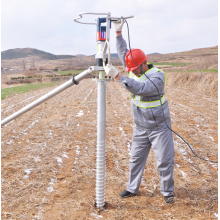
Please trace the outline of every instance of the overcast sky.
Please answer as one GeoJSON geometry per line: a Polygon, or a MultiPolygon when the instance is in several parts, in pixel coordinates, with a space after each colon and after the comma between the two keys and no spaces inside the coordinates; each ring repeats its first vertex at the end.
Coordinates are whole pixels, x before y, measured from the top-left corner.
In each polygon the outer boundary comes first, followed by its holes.
{"type": "MultiPolygon", "coordinates": [[[[24,48],[28,47],[38,49],[58,55],[65,54],[73,55],[80,54],[90,55],[97,53],[96,40],[96,26],[81,24],[74,22],[73,18],[78,17],[78,14],[84,12],[91,12],[104,13],[111,12],[112,16],[117,17],[134,15],[134,18],[128,20],[132,48],[139,48],[145,51],[146,54],[157,52],[162,53],[170,53],[184,51],[198,48],[218,46],[218,0],[109,0],[18,0],[1,0],[1,51],[16,48],[24,48]]],[[[115,34],[113,29],[111,29],[111,53],[116,52],[115,39],[115,34]]],[[[98,16],[92,16],[86,15],[82,21],[89,22],[94,22],[98,16]]],[[[123,36],[127,42],[127,28],[124,24],[123,31],[123,36]]]]}

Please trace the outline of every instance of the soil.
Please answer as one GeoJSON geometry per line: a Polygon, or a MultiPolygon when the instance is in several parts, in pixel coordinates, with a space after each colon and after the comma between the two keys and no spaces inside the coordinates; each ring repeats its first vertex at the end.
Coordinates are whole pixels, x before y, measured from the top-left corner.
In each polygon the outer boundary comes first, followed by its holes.
{"type": "MultiPolygon", "coordinates": [[[[216,164],[203,161],[194,156],[188,147],[175,134],[175,166],[174,170],[175,188],[175,204],[165,204],[164,199],[160,191],[160,180],[153,151],[149,154],[138,195],[134,197],[123,199],[119,197],[119,193],[126,189],[126,185],[128,181],[130,150],[134,125],[131,110],[129,93],[115,81],[107,83],[107,93],[106,150],[106,188],[105,207],[103,211],[99,210],[95,207],[96,155],[97,99],[97,83],[91,79],[84,79],[77,86],[73,86],[49,100],[2,127],[2,149],[1,153],[2,159],[1,181],[2,191],[2,219],[123,219],[216,219],[218,214],[218,169],[216,164]]],[[[218,105],[216,96],[209,96],[183,88],[172,86],[166,85],[166,97],[170,106],[173,130],[179,133],[192,147],[199,156],[214,161],[218,160],[218,105]]],[[[1,109],[3,119],[50,91],[51,87],[10,97],[2,101],[1,109]]]]}

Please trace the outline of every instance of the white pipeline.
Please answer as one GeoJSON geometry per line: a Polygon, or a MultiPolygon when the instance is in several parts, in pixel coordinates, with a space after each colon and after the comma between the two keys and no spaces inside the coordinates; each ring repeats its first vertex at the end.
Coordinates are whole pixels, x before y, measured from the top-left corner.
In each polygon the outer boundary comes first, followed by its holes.
{"type": "MultiPolygon", "coordinates": [[[[70,79],[70,80],[59,86],[53,90],[26,106],[13,114],[1,121],[1,126],[5,125],[6,124],[16,118],[28,111],[37,106],[43,102],[51,98],[64,90],[68,88],[74,84],[72,79],[70,79]]],[[[90,67],[90,68],[86,70],[79,74],[74,78],[76,82],[78,82],[85,78],[88,75],[94,71],[94,68],[90,67]]]]}
{"type": "Polygon", "coordinates": [[[102,79],[102,74],[100,71],[99,77],[99,80],[97,80],[98,86],[98,92],[97,97],[98,95],[97,108],[97,147],[96,168],[96,204],[97,208],[103,209],[105,204],[105,166],[106,160],[105,149],[105,145],[106,139],[105,141],[106,131],[106,85],[107,81],[103,79],[104,80],[100,79],[101,77],[102,79]]]}

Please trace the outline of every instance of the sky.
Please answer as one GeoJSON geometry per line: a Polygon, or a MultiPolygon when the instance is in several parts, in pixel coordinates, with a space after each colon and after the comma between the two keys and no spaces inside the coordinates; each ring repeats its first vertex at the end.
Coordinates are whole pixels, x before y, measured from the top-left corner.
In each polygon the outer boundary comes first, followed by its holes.
{"type": "MultiPolygon", "coordinates": [[[[74,55],[78,54],[91,55],[97,53],[96,38],[96,25],[91,25],[79,24],[73,20],[82,12],[101,13],[106,13],[111,12],[112,17],[127,17],[132,15],[135,17],[127,20],[129,27],[131,48],[140,48],[147,54],[158,52],[159,53],[171,53],[192,50],[192,49],[216,46],[218,45],[218,0],[124,0],[33,0],[1,0],[1,51],[17,48],[34,48],[58,55],[74,55]]],[[[111,53],[116,53],[116,39],[113,27],[110,34],[110,43],[111,53]]],[[[95,23],[96,17],[105,17],[96,15],[85,15],[81,21],[95,23]]],[[[128,40],[126,24],[123,27],[123,36],[126,41],[128,40]]]]}

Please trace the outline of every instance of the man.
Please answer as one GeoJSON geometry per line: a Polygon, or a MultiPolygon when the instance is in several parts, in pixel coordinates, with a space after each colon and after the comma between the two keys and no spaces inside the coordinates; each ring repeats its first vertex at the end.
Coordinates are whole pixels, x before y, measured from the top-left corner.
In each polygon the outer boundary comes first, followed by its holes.
{"type": "Polygon", "coordinates": [[[142,177],[146,162],[151,146],[154,152],[156,158],[159,174],[161,178],[161,192],[163,195],[166,203],[172,203],[174,200],[173,191],[174,193],[174,180],[173,176],[174,158],[175,155],[172,131],[168,129],[167,124],[171,129],[171,121],[168,103],[164,95],[164,89],[166,78],[166,76],[163,71],[156,68],[151,64],[147,63],[148,56],[140,49],[132,49],[131,51],[127,49],[127,45],[122,36],[122,29],[124,21],[121,20],[113,23],[116,33],[116,46],[119,57],[124,66],[126,71],[129,72],[129,77],[125,77],[119,73],[114,66],[107,64],[105,68],[106,73],[110,76],[117,79],[122,86],[130,92],[133,117],[135,125],[133,136],[133,141],[131,149],[131,156],[129,164],[129,179],[126,190],[120,193],[120,197],[124,198],[137,195],[138,193],[142,177]],[[146,74],[149,78],[148,80],[145,74],[146,74]]]}

